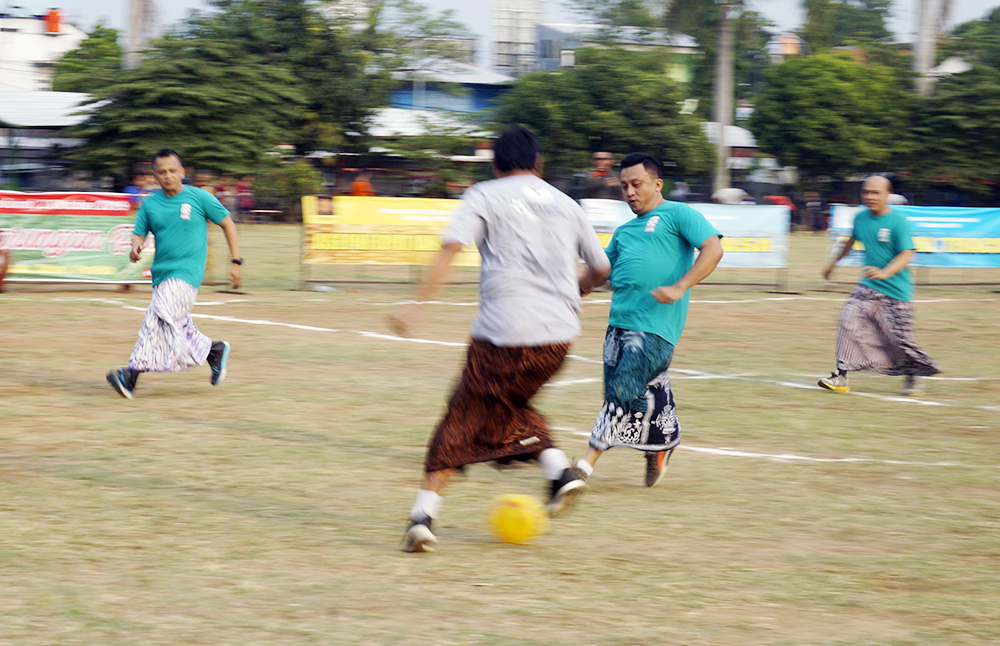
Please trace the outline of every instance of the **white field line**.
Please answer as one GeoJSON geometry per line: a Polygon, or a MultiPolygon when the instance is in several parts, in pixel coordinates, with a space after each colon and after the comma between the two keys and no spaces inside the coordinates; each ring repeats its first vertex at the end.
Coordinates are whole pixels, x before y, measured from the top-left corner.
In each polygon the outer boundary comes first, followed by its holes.
{"type": "MultiPolygon", "coordinates": [[[[834,297],[786,296],[776,297],[768,297],[745,299],[728,299],[724,300],[714,299],[691,299],[689,304],[749,304],[771,302],[804,301],[833,302],[846,302],[847,296],[834,297]]],[[[416,304],[427,305],[441,305],[459,307],[477,307],[480,302],[458,302],[434,300],[428,301],[405,300],[393,302],[367,301],[370,305],[385,306],[396,306],[416,304]]],[[[940,298],[936,299],[913,299],[912,303],[940,303],[963,302],[996,302],[1000,300],[996,298],[940,298]]],[[[611,299],[584,299],[580,302],[584,305],[605,304],[611,304],[611,299]]]]}
{"type": "MultiPolygon", "coordinates": [[[[466,343],[442,341],[409,337],[400,337],[396,335],[359,330],[344,330],[315,326],[287,323],[258,319],[244,319],[226,316],[203,314],[192,314],[192,318],[200,318],[245,324],[280,327],[309,331],[354,334],[369,338],[399,342],[405,342],[453,347],[467,347],[466,343]]],[[[814,390],[818,389],[815,385],[746,376],[738,374],[724,375],[681,369],[673,369],[674,374],[679,378],[706,379],[723,379],[742,380],[774,385],[790,388],[814,390]]],[[[927,406],[954,406],[952,404],[911,397],[892,396],[852,391],[846,394],[879,399],[885,401],[899,402],[927,406]]],[[[602,364],[602,360],[597,360],[570,353],[567,357],[587,363],[602,364]]],[[[1000,411],[1000,406],[974,406],[974,408],[989,411],[1000,411]]],[[[122,305],[123,309],[144,312],[145,308],[129,305],[122,305]]],[[[559,386],[571,385],[568,383],[558,383],[559,386]]]]}
{"type": "MultiPolygon", "coordinates": [[[[440,341],[407,337],[400,337],[395,335],[356,330],[342,330],[331,328],[287,323],[256,319],[243,319],[226,316],[203,314],[192,314],[192,317],[254,325],[282,327],[309,331],[354,334],[370,338],[401,342],[438,345],[450,347],[466,347],[467,343],[440,341]]],[[[124,309],[145,312],[145,308],[125,305],[124,309]]]]}
{"type": "MultiPolygon", "coordinates": [[[[922,378],[927,380],[944,381],[974,382],[981,381],[991,381],[998,378],[980,377],[952,377],[930,376],[922,378]]],[[[798,377],[811,378],[817,376],[812,374],[798,373],[794,373],[790,376],[798,377]]]]}
{"type": "MultiPolygon", "coordinates": [[[[914,466],[941,467],[980,468],[996,469],[1000,467],[996,465],[973,465],[950,462],[929,462],[855,457],[833,458],[823,458],[790,454],[772,454],[737,450],[726,447],[718,448],[694,446],[682,442],[677,448],[682,450],[721,456],[764,459],[782,462],[793,462],[797,461],[819,463],[869,463],[893,465],[914,466]]],[[[552,427],[553,430],[569,432],[574,435],[582,437],[590,437],[590,433],[559,427],[552,427]]]]}

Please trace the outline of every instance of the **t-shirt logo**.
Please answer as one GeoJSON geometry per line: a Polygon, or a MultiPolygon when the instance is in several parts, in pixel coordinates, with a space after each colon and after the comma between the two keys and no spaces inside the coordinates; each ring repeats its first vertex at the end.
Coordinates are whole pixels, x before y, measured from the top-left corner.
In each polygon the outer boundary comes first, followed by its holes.
{"type": "Polygon", "coordinates": [[[880,228],[878,232],[878,241],[884,243],[889,242],[891,235],[891,230],[888,228],[880,228]]]}
{"type": "Polygon", "coordinates": [[[186,220],[190,220],[191,212],[192,208],[190,203],[182,203],[180,210],[180,218],[186,220]]]}
{"type": "Polygon", "coordinates": [[[652,216],[645,226],[644,232],[654,232],[657,225],[660,219],[660,216],[652,216]]]}

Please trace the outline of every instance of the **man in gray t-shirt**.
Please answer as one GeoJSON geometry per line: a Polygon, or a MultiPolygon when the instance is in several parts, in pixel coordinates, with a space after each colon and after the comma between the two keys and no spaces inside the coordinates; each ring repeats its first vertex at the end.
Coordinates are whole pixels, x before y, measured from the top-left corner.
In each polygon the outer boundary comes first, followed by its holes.
{"type": "MultiPolygon", "coordinates": [[[[429,300],[455,256],[466,245],[475,244],[481,253],[480,304],[462,377],[449,402],[448,409],[430,441],[425,462],[425,480],[411,513],[402,548],[410,552],[432,551],[437,540],[430,528],[441,506],[440,492],[455,471],[469,464],[486,461],[539,460],[551,485],[547,509],[553,516],[566,508],[585,486],[585,480],[553,442],[543,417],[529,404],[532,397],[562,365],[571,341],[579,335],[580,296],[605,280],[610,265],[599,241],[580,206],[537,176],[541,152],[536,138],[528,131],[514,125],[494,142],[494,172],[497,179],[472,186],[463,197],[463,203],[444,235],[442,249],[418,293],[417,302],[429,300]],[[582,258],[588,268],[580,276],[577,269],[577,258],[582,258]]],[[[400,334],[407,333],[418,312],[412,305],[392,316],[391,327],[400,334]]]]}

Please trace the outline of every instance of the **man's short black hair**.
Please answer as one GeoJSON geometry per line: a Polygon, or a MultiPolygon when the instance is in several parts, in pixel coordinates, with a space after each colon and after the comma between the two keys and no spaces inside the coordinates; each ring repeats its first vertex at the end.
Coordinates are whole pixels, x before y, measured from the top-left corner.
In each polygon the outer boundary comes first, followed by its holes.
{"type": "Polygon", "coordinates": [[[533,170],[536,166],[537,157],[541,152],[540,144],[532,132],[521,126],[514,125],[507,128],[494,142],[494,164],[500,172],[509,172],[515,170],[533,170]]]}
{"type": "Polygon", "coordinates": [[[152,162],[155,168],[156,159],[164,158],[172,156],[176,157],[182,166],[183,166],[182,160],[179,154],[174,150],[170,148],[161,148],[153,157],[152,162]]]}
{"type": "Polygon", "coordinates": [[[658,179],[662,177],[662,165],[660,161],[650,154],[644,153],[637,152],[628,154],[620,163],[621,170],[630,167],[642,164],[651,177],[658,179]]]}

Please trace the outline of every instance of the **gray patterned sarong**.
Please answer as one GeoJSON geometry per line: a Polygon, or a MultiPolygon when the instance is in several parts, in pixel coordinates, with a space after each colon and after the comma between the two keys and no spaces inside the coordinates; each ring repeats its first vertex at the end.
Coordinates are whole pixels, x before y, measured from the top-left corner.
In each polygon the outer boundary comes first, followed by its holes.
{"type": "Polygon", "coordinates": [[[604,345],[604,366],[605,402],[598,415],[589,440],[589,445],[603,452],[618,445],[649,452],[672,449],[680,443],[680,431],[668,371],[674,347],[659,336],[609,326],[604,345]]]}
{"type": "Polygon", "coordinates": [[[836,343],[837,369],[848,371],[867,370],[886,375],[905,375],[930,376],[940,372],[939,366],[917,345],[912,328],[912,309],[908,302],[895,299],[867,286],[857,285],[852,291],[842,311],[836,343]]]}
{"type": "Polygon", "coordinates": [[[140,372],[171,372],[182,371],[204,363],[211,347],[211,340],[197,329],[190,314],[197,296],[197,289],[182,280],[169,278],[153,287],[151,300],[128,364],[128,368],[140,372]]]}

